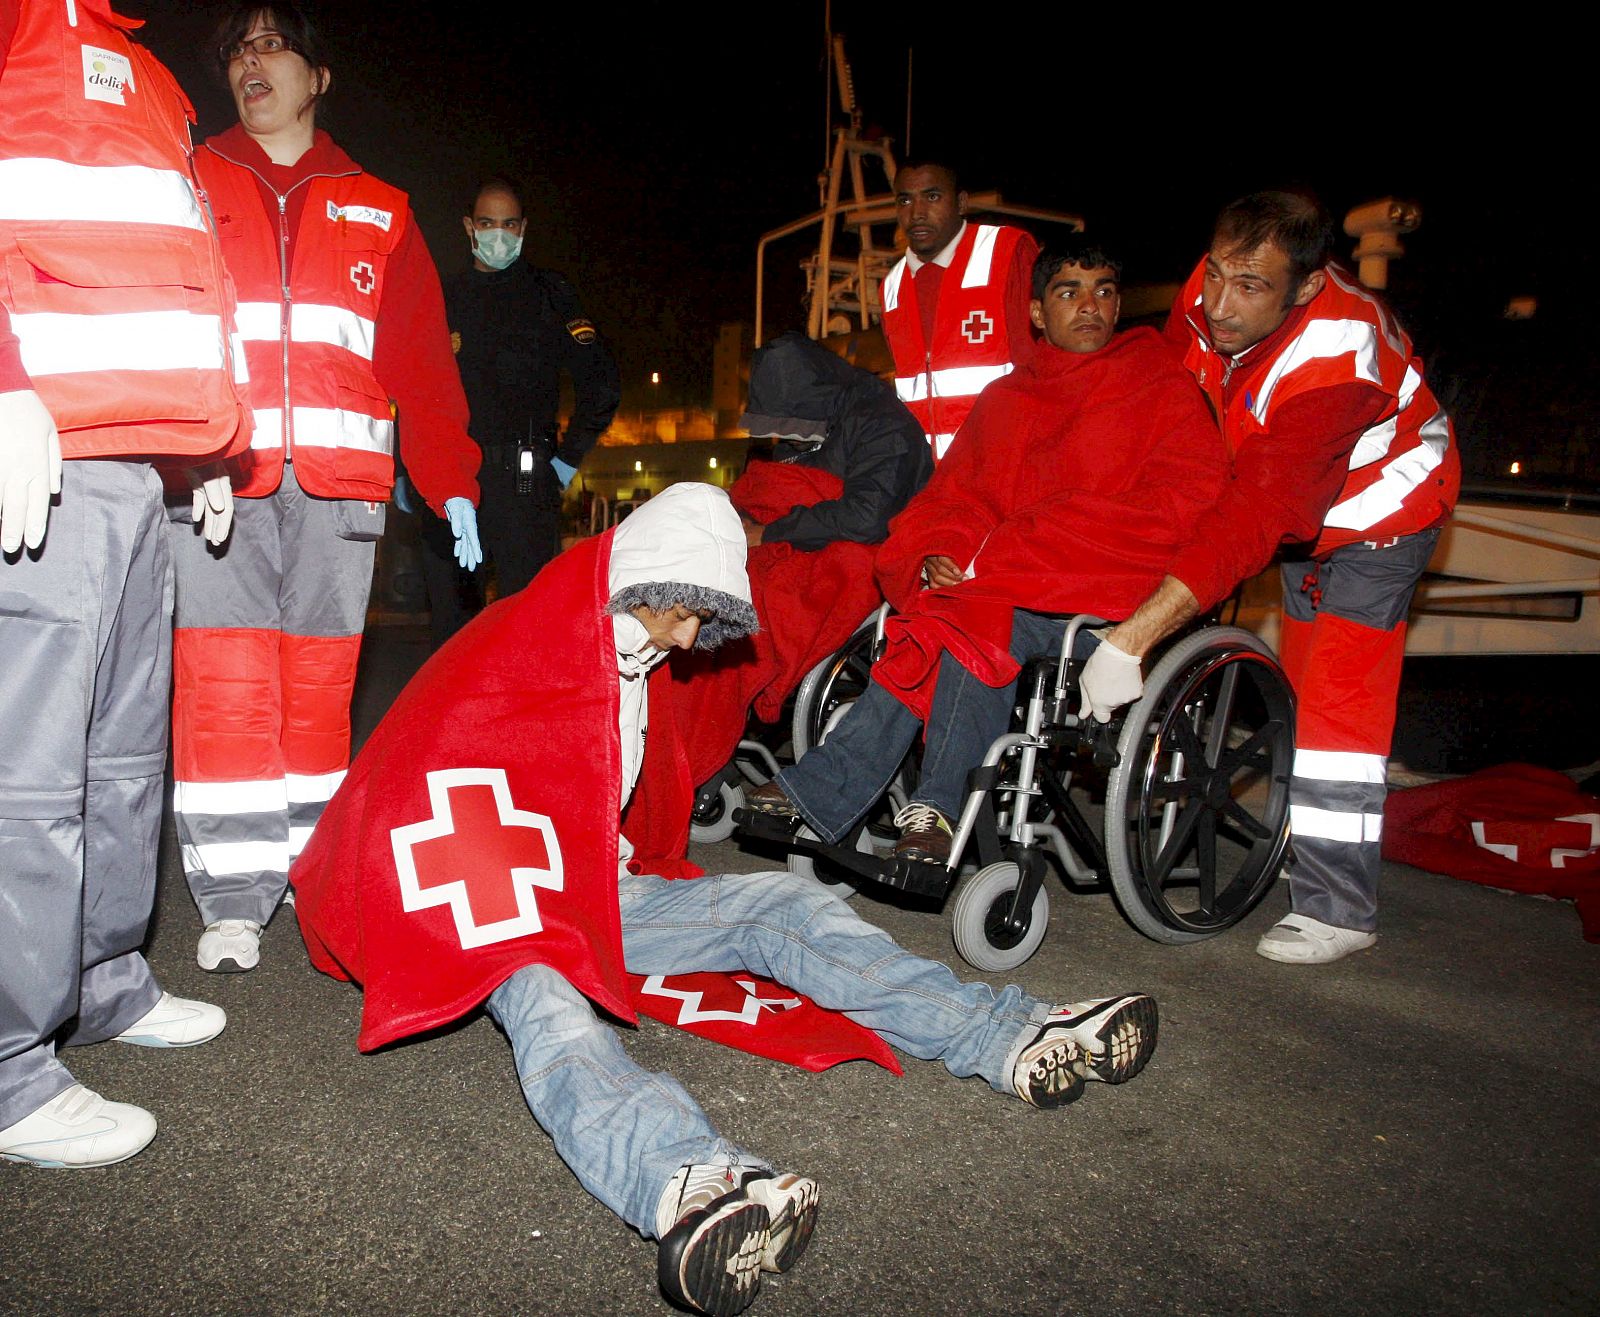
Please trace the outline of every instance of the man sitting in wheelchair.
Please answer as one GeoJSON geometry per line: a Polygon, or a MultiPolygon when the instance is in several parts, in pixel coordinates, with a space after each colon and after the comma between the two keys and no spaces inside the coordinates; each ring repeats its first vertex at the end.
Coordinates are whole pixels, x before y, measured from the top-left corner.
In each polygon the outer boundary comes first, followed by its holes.
{"type": "Polygon", "coordinates": [[[1223,489],[1228,462],[1220,434],[1195,384],[1154,329],[1116,333],[1122,263],[1104,247],[1077,236],[1041,253],[1034,267],[1030,317],[1044,337],[1034,358],[986,388],[926,488],[897,517],[875,563],[876,577],[896,613],[887,622],[884,653],[872,670],[873,682],[823,743],[745,799],[757,813],[800,818],[829,843],[840,841],[882,794],[922,725],[927,726],[920,783],[896,818],[895,858],[946,864],[968,774],[1008,723],[1021,661],[1060,646],[1069,613],[1123,619],[1155,589],[1199,516],[1223,489]]]}

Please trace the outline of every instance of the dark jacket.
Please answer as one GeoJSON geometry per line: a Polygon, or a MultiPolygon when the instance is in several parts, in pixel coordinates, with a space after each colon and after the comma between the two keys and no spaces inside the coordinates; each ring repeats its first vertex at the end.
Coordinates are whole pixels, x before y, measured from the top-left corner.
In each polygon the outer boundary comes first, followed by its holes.
{"type": "Polygon", "coordinates": [[[928,480],[934,466],[922,429],[885,381],[848,363],[799,333],[787,333],[755,352],[745,426],[754,435],[779,435],[776,460],[818,468],[839,476],[845,485],[841,498],[797,509],[765,526],[764,542],[787,542],[800,550],[815,550],[842,539],[871,545],[886,539],[889,522],[928,480]]]}
{"type": "Polygon", "coordinates": [[[606,344],[584,314],[575,289],[562,275],[519,261],[503,271],[468,270],[449,279],[444,289],[448,322],[471,415],[470,432],[482,447],[537,442],[570,466],[577,467],[611,421],[621,398],[617,367],[606,344]],[[561,369],[571,373],[575,408],[564,436],[557,435],[561,369]]]}

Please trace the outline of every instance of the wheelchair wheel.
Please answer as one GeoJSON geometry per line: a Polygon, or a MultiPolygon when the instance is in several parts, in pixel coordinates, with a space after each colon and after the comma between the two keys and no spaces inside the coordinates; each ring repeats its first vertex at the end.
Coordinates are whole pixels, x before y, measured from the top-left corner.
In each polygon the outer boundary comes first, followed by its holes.
{"type": "MultiPolygon", "coordinates": [[[[786,859],[789,872],[804,877],[813,878],[828,886],[842,899],[849,900],[857,895],[858,889],[854,884],[855,875],[827,860],[819,860],[803,852],[791,851],[786,859]]],[[[861,854],[871,853],[874,849],[871,832],[864,829],[858,836],[856,848],[861,854]]],[[[798,830],[800,836],[815,839],[817,834],[802,823],[798,830]]]]}
{"type": "Polygon", "coordinates": [[[963,883],[953,905],[953,936],[959,955],[975,968],[988,972],[1007,972],[1021,965],[1037,951],[1047,929],[1049,904],[1047,893],[1041,886],[1028,912],[1024,929],[1020,933],[1002,927],[1021,874],[1016,863],[1005,861],[982,868],[963,883]]]}
{"type": "Polygon", "coordinates": [[[1288,840],[1289,784],[1293,756],[1294,702],[1289,683],[1268,648],[1255,635],[1237,628],[1208,627],[1182,639],[1157,662],[1146,683],[1146,695],[1128,709],[1118,742],[1119,762],[1107,780],[1104,841],[1112,886],[1123,912],[1139,931],[1162,943],[1183,944],[1213,936],[1243,919],[1260,900],[1277,875],[1288,840]]]}
{"type": "Polygon", "coordinates": [[[839,650],[813,667],[801,681],[794,698],[791,731],[793,757],[797,761],[824,738],[826,732],[869,685],[875,630],[871,618],[858,628],[839,650]]]}
{"type": "MultiPolygon", "coordinates": [[[[875,639],[875,617],[869,616],[838,651],[813,667],[803,679],[795,694],[791,727],[791,747],[796,762],[821,742],[868,687],[875,639]]],[[[914,746],[889,786],[885,798],[868,817],[868,824],[857,839],[857,849],[863,853],[893,845],[899,834],[892,824],[893,814],[907,802],[908,784],[915,781],[918,750],[914,746]]],[[[789,871],[830,884],[846,900],[855,895],[854,876],[845,870],[814,861],[810,855],[791,853],[788,860],[789,871]]]]}
{"type": "Polygon", "coordinates": [[[734,811],[744,806],[744,794],[741,785],[723,781],[715,798],[697,800],[691,816],[690,833],[691,841],[699,843],[716,843],[728,839],[735,830],[734,811]]]}

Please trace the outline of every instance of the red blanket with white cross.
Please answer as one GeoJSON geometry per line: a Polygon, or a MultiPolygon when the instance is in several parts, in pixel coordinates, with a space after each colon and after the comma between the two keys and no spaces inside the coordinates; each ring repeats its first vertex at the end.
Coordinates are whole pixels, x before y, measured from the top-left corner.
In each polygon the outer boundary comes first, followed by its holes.
{"type": "Polygon", "coordinates": [[[1550,769],[1515,762],[1481,770],[1465,777],[1388,793],[1385,808],[1382,850],[1384,858],[1498,888],[1575,901],[1586,941],[1600,942],[1600,798],[1580,791],[1568,776],[1550,769]]]}
{"type": "MultiPolygon", "coordinates": [[[[488,608],[423,667],[369,738],[291,872],[302,934],[315,967],[365,988],[359,1047],[366,1051],[451,1022],[481,1004],[500,983],[526,964],[548,964],[602,1008],[631,1023],[637,1010],[750,1051],[814,1069],[859,1056],[899,1070],[882,1039],[845,1018],[749,975],[676,976],[655,986],[625,973],[617,892],[620,780],[617,661],[612,623],[606,615],[610,534],[582,542],[553,562],[530,587],[488,608]]],[[[688,773],[674,726],[665,664],[652,675],[647,753],[658,789],[681,795],[678,823],[632,830],[636,871],[691,877],[692,866],[655,857],[683,853],[676,831],[687,828],[688,773]]]]}

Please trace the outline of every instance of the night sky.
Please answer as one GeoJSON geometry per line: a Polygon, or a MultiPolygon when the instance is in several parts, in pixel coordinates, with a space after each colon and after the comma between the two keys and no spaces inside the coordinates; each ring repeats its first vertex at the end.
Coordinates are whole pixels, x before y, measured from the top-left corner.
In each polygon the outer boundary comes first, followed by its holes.
{"type": "MultiPolygon", "coordinates": [[[[1178,281],[1203,250],[1214,209],[1240,192],[1286,182],[1314,186],[1336,212],[1387,194],[1421,201],[1425,220],[1392,270],[1391,296],[1424,350],[1466,361],[1503,333],[1498,314],[1512,295],[1539,296],[1539,337],[1592,356],[1596,187],[1592,74],[1577,66],[1578,38],[1514,5],[1468,21],[1465,7],[1434,21],[1377,15],[1372,7],[1317,10],[1317,27],[1293,31],[1267,19],[1260,7],[1202,7],[1180,16],[1167,7],[1030,5],[901,8],[859,0],[833,0],[833,30],[845,35],[865,116],[904,149],[908,45],[913,52],[912,150],[956,162],[972,190],[998,188],[1009,201],[1083,214],[1091,231],[1126,253],[1129,281],[1178,281]]],[[[662,371],[662,403],[706,401],[712,341],[721,321],[752,318],[755,244],[761,233],[814,210],[824,151],[824,6],[820,0],[751,4],[596,3],[557,7],[326,1],[313,7],[328,37],[335,89],[318,120],[364,167],[409,192],[442,273],[465,267],[468,248],[457,217],[476,177],[509,169],[530,189],[528,255],[572,277],[618,354],[631,403],[647,394],[650,370],[662,371]]],[[[202,137],[233,124],[232,104],[204,54],[224,4],[124,0],[123,11],[150,19],[142,38],[175,71],[197,105],[202,137]]],[[[768,324],[799,325],[801,238],[769,258],[768,324]]]]}

